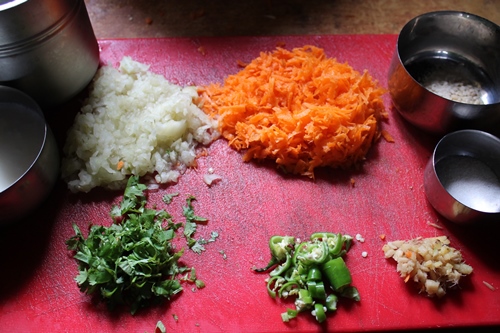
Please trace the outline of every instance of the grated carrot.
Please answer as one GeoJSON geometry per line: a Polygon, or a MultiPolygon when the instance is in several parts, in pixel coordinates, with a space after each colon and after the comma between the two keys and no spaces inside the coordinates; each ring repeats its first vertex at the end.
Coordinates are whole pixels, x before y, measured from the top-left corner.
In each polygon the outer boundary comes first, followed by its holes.
{"type": "Polygon", "coordinates": [[[199,46],[197,50],[200,54],[205,55],[206,55],[206,50],[204,46],[199,46]]]}
{"type": "Polygon", "coordinates": [[[245,68],[248,64],[240,60],[237,60],[237,65],[240,67],[245,68]]]}
{"type": "Polygon", "coordinates": [[[279,41],[276,43],[276,47],[285,48],[286,44],[284,41],[279,41]]]}
{"type": "Polygon", "coordinates": [[[326,57],[322,49],[312,46],[306,46],[288,51],[279,47],[271,53],[262,53],[237,74],[228,76],[223,85],[214,83],[200,89],[204,111],[218,120],[220,131],[233,149],[245,150],[244,161],[270,159],[287,172],[304,175],[313,178],[315,168],[324,166],[337,167],[349,167],[363,160],[373,142],[380,137],[379,121],[387,116],[381,97],[385,92],[371,77],[366,70],[362,75],[348,65],[326,57]]]}
{"type": "Polygon", "coordinates": [[[394,143],[395,141],[393,137],[391,135],[387,130],[382,130],[381,132],[382,136],[386,141],[390,143],[394,143]]]}

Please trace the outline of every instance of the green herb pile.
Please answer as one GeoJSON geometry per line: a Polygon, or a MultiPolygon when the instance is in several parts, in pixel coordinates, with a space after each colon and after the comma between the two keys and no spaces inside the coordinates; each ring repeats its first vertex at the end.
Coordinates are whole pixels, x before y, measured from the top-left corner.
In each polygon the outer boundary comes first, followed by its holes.
{"type": "MultiPolygon", "coordinates": [[[[76,234],[66,242],[68,249],[74,252],[74,257],[78,264],[79,273],[75,279],[81,291],[91,295],[100,295],[111,308],[121,305],[129,306],[133,315],[139,309],[164,299],[169,299],[183,290],[181,281],[193,282],[199,288],[204,287],[204,283],[196,278],[195,269],[180,265],[179,261],[185,249],[176,251],[172,243],[178,229],[184,225],[184,234],[189,248],[198,253],[204,250],[203,244],[215,240],[218,234],[214,233],[209,241],[193,239],[197,223],[207,220],[194,214],[192,203],[194,196],[187,197],[187,206],[183,208],[183,213],[186,218],[186,224],[175,223],[169,213],[164,210],[150,209],[146,207],[147,200],[145,194],[146,186],[139,183],[138,177],[133,176],[129,178],[121,204],[112,208],[111,214],[114,223],[108,227],[92,224],[86,239],[77,225],[72,225],[76,234]]],[[[163,199],[167,204],[172,198],[167,195],[163,199]]]]}
{"type": "Polygon", "coordinates": [[[318,322],[323,322],[326,318],[328,312],[336,311],[339,297],[343,297],[359,301],[360,297],[357,289],[351,285],[352,278],[343,258],[350,248],[352,241],[352,237],[347,235],[328,233],[313,233],[309,240],[300,242],[296,237],[286,236],[272,236],[269,242],[271,259],[265,268],[253,268],[257,272],[270,272],[267,281],[267,288],[269,295],[273,298],[277,297],[282,298],[295,297],[295,309],[288,309],[282,315],[282,320],[286,322],[297,317],[299,313],[310,311],[318,322]]]}

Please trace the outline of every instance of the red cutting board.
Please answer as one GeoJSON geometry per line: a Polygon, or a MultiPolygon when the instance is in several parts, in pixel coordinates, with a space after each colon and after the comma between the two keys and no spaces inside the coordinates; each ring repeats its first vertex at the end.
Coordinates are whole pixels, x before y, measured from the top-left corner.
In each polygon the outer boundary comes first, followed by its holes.
{"type": "MultiPolygon", "coordinates": [[[[211,230],[220,234],[216,242],[208,244],[203,254],[188,252],[181,258],[184,264],[195,267],[198,275],[207,285],[204,289],[193,291],[190,285],[168,305],[149,309],[132,316],[128,313],[111,313],[79,291],[75,282],[77,267],[64,242],[73,235],[73,222],[85,230],[89,223],[110,225],[109,212],[111,205],[120,202],[121,193],[96,189],[86,194],[71,194],[61,180],[46,204],[24,222],[0,228],[0,332],[153,332],[157,321],[161,320],[169,332],[266,332],[371,331],[500,325],[500,262],[497,251],[499,225],[463,227],[445,221],[436,214],[426,201],[422,184],[423,169],[438,138],[428,136],[405,123],[391,107],[389,97],[384,96],[390,119],[382,125],[395,139],[394,144],[381,140],[371,149],[363,166],[356,170],[318,170],[315,180],[296,176],[284,176],[270,163],[243,163],[241,153],[231,150],[222,138],[208,148],[208,156],[200,158],[197,169],[189,170],[177,183],[149,195],[150,204],[165,208],[181,221],[181,208],[189,194],[196,196],[195,213],[210,219],[206,225],[200,226],[196,235],[209,238],[211,230]],[[354,236],[359,233],[365,238],[365,243],[355,242],[346,259],[361,297],[360,303],[340,302],[338,311],[320,326],[308,314],[288,323],[282,323],[280,315],[290,304],[268,297],[263,275],[254,273],[251,267],[265,265],[270,257],[267,243],[272,234],[291,235],[304,238],[317,231],[343,232],[354,236]],[[381,234],[386,234],[386,241],[446,235],[474,269],[474,274],[462,280],[459,291],[451,291],[441,300],[431,299],[419,294],[399,277],[394,262],[383,257],[381,234]],[[222,181],[209,188],[202,180],[209,167],[222,177],[222,181]],[[181,193],[167,208],[161,200],[164,193],[181,193]],[[492,284],[498,290],[492,291],[482,281],[492,284]],[[428,222],[440,225],[442,229],[429,226],[428,222]],[[369,254],[365,259],[361,254],[364,250],[369,254]]],[[[367,70],[384,86],[396,39],[394,35],[314,36],[172,39],[100,40],[102,62],[117,65],[124,55],[151,65],[151,70],[180,85],[220,82],[228,75],[240,71],[236,61],[250,62],[262,51],[273,51],[278,44],[290,49],[310,44],[323,48],[328,56],[349,64],[359,71],[367,70]]],[[[85,93],[65,106],[49,112],[47,117],[60,144],[64,142],[66,133],[85,93]]]]}

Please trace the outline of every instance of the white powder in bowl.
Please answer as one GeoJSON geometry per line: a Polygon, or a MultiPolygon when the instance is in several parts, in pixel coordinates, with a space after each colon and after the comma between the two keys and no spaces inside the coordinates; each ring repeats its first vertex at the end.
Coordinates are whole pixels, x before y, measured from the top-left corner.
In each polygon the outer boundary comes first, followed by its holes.
{"type": "Polygon", "coordinates": [[[199,97],[195,86],[183,87],[170,83],[163,76],[149,72],[149,66],[132,60],[130,57],[123,57],[118,69],[111,66],[104,66],[99,69],[91,85],[89,95],[68,133],[66,142],[63,150],[62,175],[72,192],[87,192],[99,186],[111,189],[123,189],[130,175],[144,176],[151,173],[157,183],[176,182],[181,174],[190,166],[194,166],[196,155],[195,149],[199,144],[207,145],[219,137],[217,123],[202,111],[193,101],[199,97]]]}
{"type": "Polygon", "coordinates": [[[427,74],[422,81],[422,85],[434,93],[440,96],[453,101],[468,104],[485,104],[482,98],[487,93],[476,83],[465,79],[460,76],[453,73],[450,73],[444,70],[437,70],[427,74]]]}

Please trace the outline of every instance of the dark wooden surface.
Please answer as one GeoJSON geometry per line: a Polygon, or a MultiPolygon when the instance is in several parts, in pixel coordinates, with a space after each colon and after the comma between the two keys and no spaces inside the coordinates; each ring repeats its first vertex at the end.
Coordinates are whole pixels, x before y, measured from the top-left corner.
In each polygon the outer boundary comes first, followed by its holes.
{"type": "Polygon", "coordinates": [[[500,0],[409,0],[248,0],[89,0],[85,0],[87,7],[97,38],[171,37],[215,36],[296,35],[337,34],[397,34],[405,23],[414,17],[426,12],[440,10],[451,10],[464,11],[481,16],[500,25],[500,0]]]}

